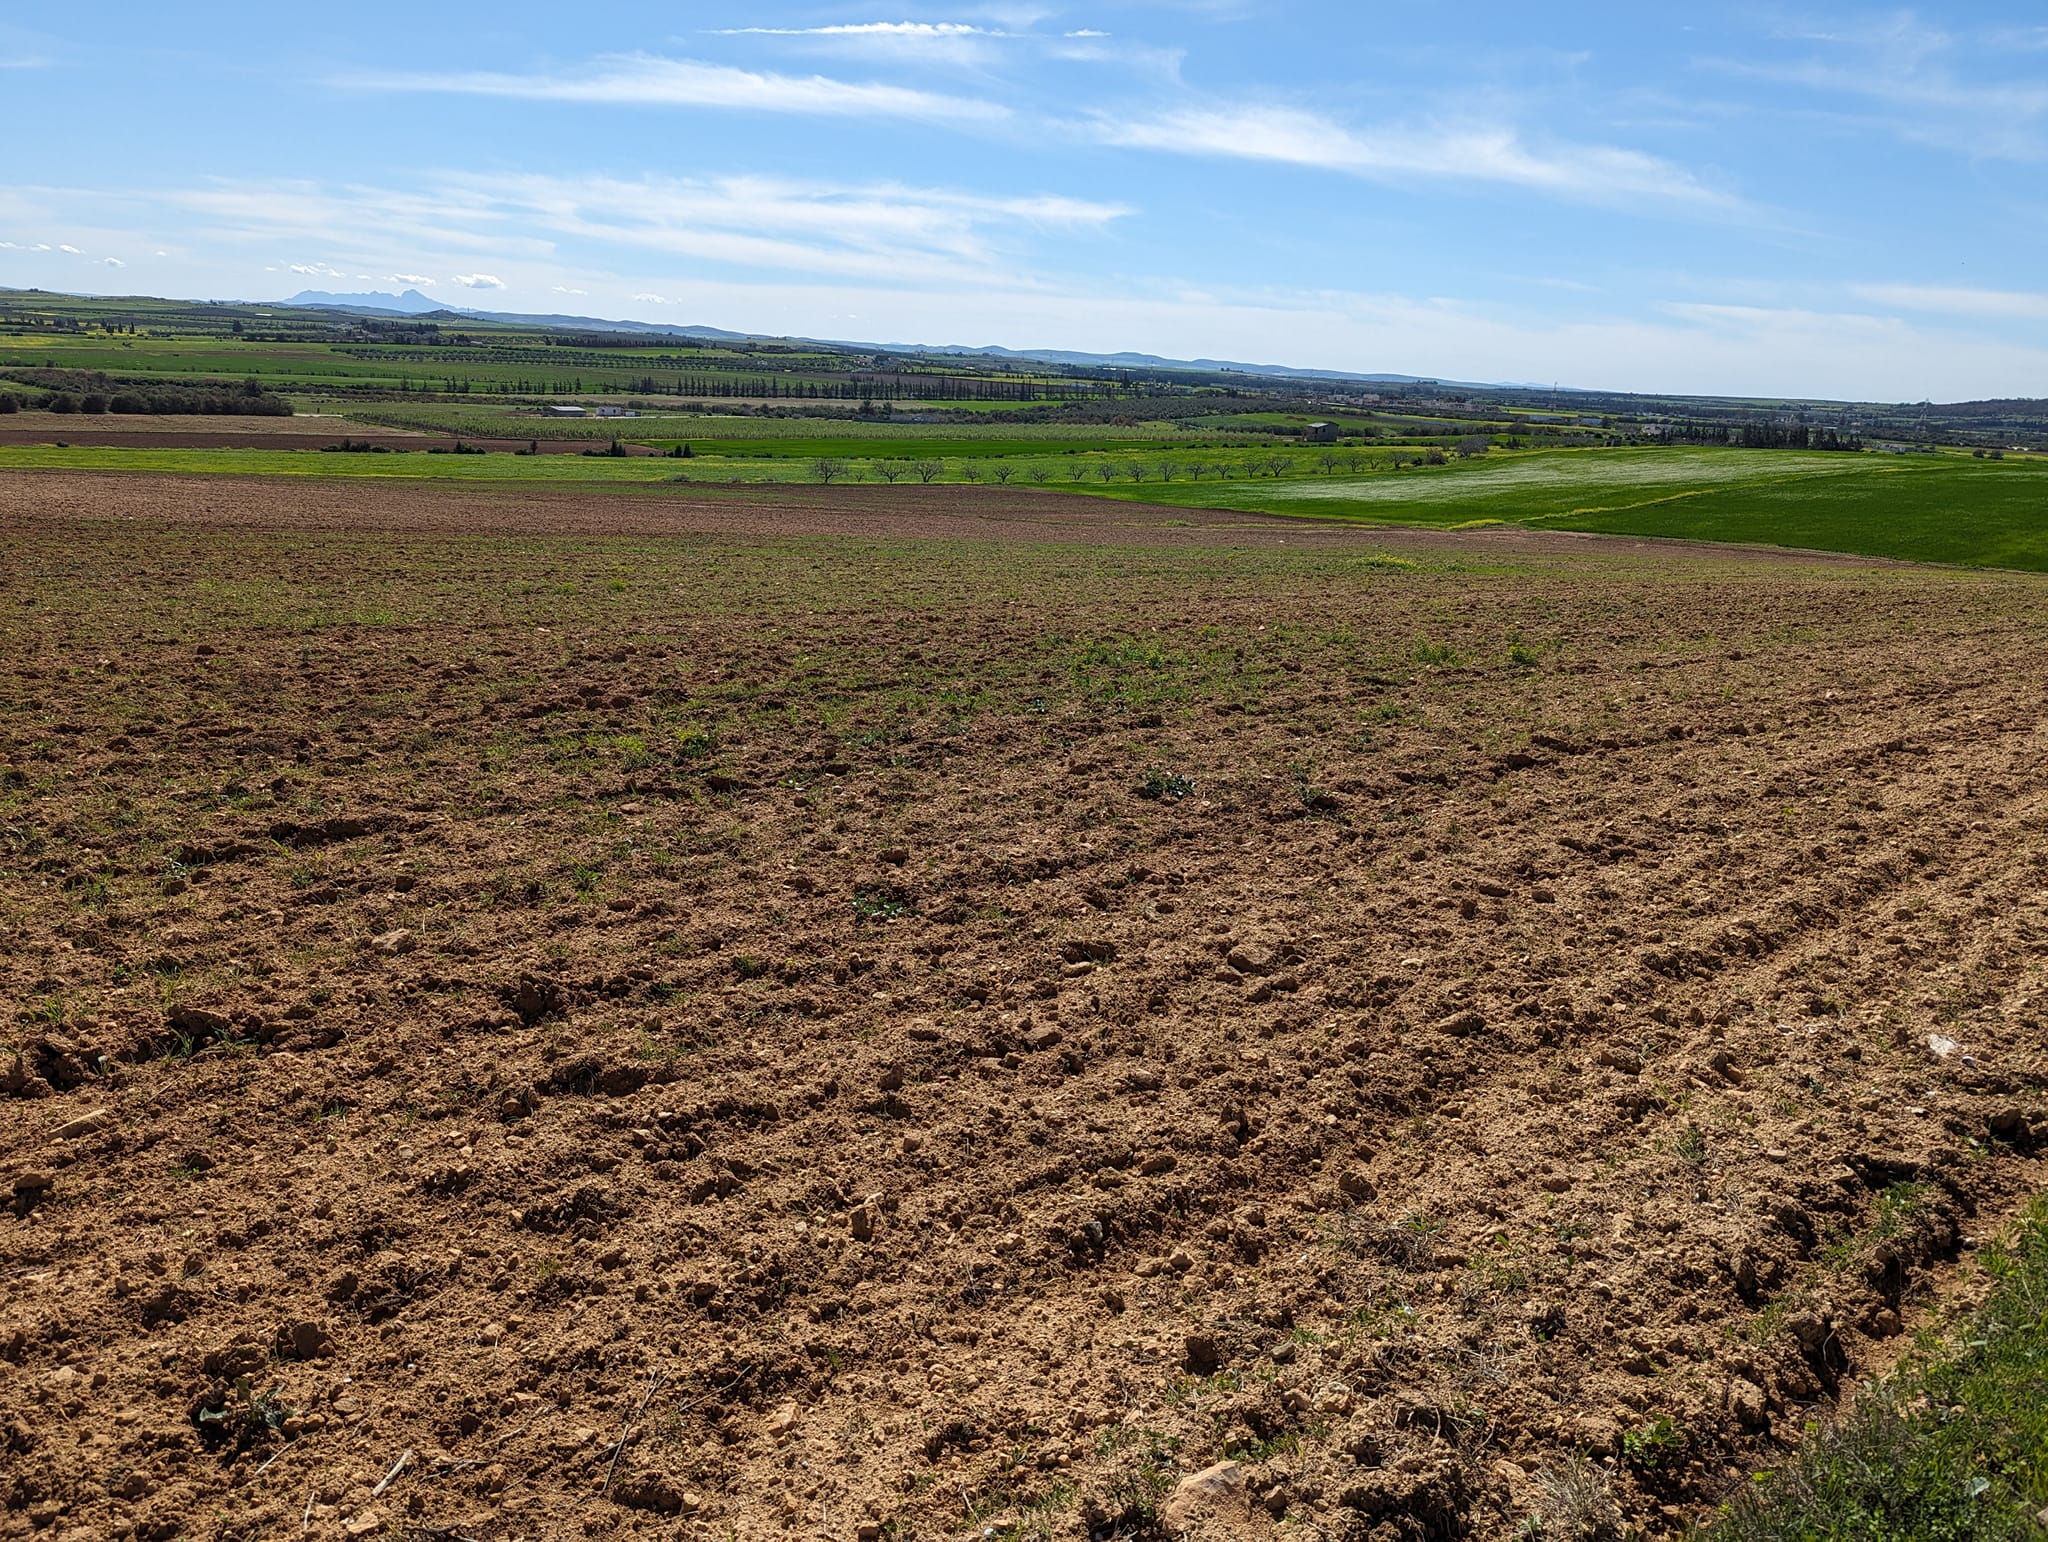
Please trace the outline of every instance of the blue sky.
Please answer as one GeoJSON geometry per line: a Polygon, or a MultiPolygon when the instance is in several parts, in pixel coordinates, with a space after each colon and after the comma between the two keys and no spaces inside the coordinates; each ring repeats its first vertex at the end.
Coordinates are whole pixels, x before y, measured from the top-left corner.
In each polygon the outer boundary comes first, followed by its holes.
{"type": "Polygon", "coordinates": [[[0,4],[0,90],[12,128],[0,167],[0,285],[263,300],[309,288],[388,291],[412,285],[453,304],[709,324],[768,333],[884,341],[1138,350],[1358,370],[1622,388],[1914,400],[2048,394],[2048,15],[2037,1],[1892,8],[1465,0],[1020,0],[1013,4],[395,5],[0,4]]]}

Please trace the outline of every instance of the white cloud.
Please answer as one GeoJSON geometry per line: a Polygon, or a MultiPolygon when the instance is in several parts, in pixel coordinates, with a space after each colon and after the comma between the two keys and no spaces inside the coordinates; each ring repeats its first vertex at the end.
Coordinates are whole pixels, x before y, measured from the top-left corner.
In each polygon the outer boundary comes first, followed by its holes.
{"type": "Polygon", "coordinates": [[[965,23],[936,23],[903,21],[825,25],[805,28],[779,28],[757,27],[719,29],[712,35],[727,36],[836,37],[908,37],[915,38],[1000,37],[1008,34],[965,23]]]}
{"type": "Polygon", "coordinates": [[[582,296],[587,295],[588,291],[584,289],[561,285],[556,285],[551,288],[554,293],[573,296],[582,296]]]}
{"type": "Polygon", "coordinates": [[[394,273],[387,276],[386,281],[403,284],[415,288],[432,286],[438,281],[430,276],[406,273],[394,273]]]}
{"type": "Polygon", "coordinates": [[[1740,206],[1735,198],[1706,186],[1684,169],[1642,152],[1596,145],[1530,146],[1513,129],[1488,123],[1356,131],[1327,117],[1288,106],[1184,107],[1152,119],[1097,119],[1093,131],[1107,143],[1164,152],[1274,162],[1381,180],[1452,178],[1517,186],[1580,202],[1627,205],[1654,204],[1698,212],[1728,213],[1740,206]]]}
{"type": "Polygon", "coordinates": [[[57,248],[62,252],[71,255],[82,255],[80,248],[68,244],[62,244],[57,248]]]}
{"type": "Polygon", "coordinates": [[[1008,109],[990,102],[882,84],[847,82],[820,75],[792,76],[641,54],[602,57],[590,71],[574,76],[511,75],[498,73],[398,74],[361,78],[341,83],[367,89],[434,92],[609,105],[702,107],[820,115],[888,116],[938,120],[987,121],[1008,117],[1008,109]]]}
{"type": "Polygon", "coordinates": [[[2048,293],[2001,291],[1972,288],[1897,284],[1859,284],[1851,286],[1851,293],[1871,303],[1901,309],[1968,317],[2048,321],[2048,293]]]}
{"type": "Polygon", "coordinates": [[[667,305],[671,302],[665,297],[659,294],[644,292],[633,294],[632,299],[638,303],[657,305],[667,305]]]}
{"type": "Polygon", "coordinates": [[[508,287],[504,280],[489,274],[477,273],[466,275],[456,275],[452,281],[461,287],[478,290],[502,290],[508,287]]]}
{"type": "Polygon", "coordinates": [[[310,264],[290,264],[287,269],[290,273],[308,277],[328,277],[339,278],[344,276],[342,271],[326,263],[314,263],[310,264]]]}
{"type": "Polygon", "coordinates": [[[116,269],[125,268],[126,264],[123,260],[113,257],[103,258],[103,265],[116,269]]]}
{"type": "Polygon", "coordinates": [[[888,21],[832,24],[807,27],[752,27],[719,29],[716,36],[773,38],[843,53],[876,55],[927,64],[982,67],[994,62],[997,50],[1012,42],[1029,43],[1033,35],[1014,33],[997,28],[962,22],[888,21]]]}

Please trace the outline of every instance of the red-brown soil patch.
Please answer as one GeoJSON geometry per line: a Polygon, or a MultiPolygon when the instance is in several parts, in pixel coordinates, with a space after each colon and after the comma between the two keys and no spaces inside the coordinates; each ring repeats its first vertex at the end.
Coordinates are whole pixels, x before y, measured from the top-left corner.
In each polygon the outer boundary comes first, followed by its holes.
{"type": "Polygon", "coordinates": [[[1536,538],[1341,531],[982,490],[556,493],[25,474],[0,478],[0,1137],[0,1535],[863,1537],[1145,1535],[1181,1477],[1233,1456],[1249,1482],[1236,1534],[1510,1538],[1532,1513],[1669,1533],[1787,1445],[1915,1316],[1928,1281],[2041,1184],[2048,729],[2038,671],[2048,612],[2038,580],[1536,538]]]}
{"type": "MultiPolygon", "coordinates": [[[[475,439],[357,423],[339,416],[244,417],[223,415],[59,414],[39,412],[0,418],[0,445],[64,445],[91,447],[210,449],[323,450],[345,440],[416,452],[449,448],[460,442],[472,448],[512,452],[535,446],[542,454],[577,454],[594,447],[589,440],[568,441],[534,438],[475,439]]],[[[661,453],[645,446],[626,445],[629,454],[653,456],[661,453]]]]}

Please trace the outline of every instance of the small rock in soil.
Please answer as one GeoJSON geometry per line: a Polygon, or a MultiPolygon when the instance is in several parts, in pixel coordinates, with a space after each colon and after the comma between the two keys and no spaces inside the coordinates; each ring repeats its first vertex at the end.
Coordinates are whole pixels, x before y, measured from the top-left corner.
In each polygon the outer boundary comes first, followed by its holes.
{"type": "Polygon", "coordinates": [[[1241,974],[1250,975],[1264,975],[1274,967],[1275,955],[1272,949],[1258,943],[1240,943],[1232,948],[1227,956],[1227,963],[1241,974]]]}
{"type": "Polygon", "coordinates": [[[1181,1480],[1164,1506],[1163,1518],[1169,1531],[1176,1534],[1189,1530],[1204,1515],[1227,1521],[1248,1519],[1246,1474],[1238,1462],[1226,1460],[1181,1480]]]}
{"type": "Polygon", "coordinates": [[[79,1115],[58,1126],[52,1133],[58,1140],[72,1140],[101,1131],[111,1125],[114,1117],[111,1111],[106,1109],[94,1109],[79,1115]]]}

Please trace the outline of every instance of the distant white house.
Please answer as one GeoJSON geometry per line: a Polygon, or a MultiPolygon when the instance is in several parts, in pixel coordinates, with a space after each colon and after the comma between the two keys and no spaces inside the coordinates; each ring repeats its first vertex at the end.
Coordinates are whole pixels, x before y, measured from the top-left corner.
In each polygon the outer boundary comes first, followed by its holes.
{"type": "Polygon", "coordinates": [[[595,408],[595,415],[600,418],[634,418],[639,415],[637,411],[623,407],[612,405],[600,405],[595,408]]]}

